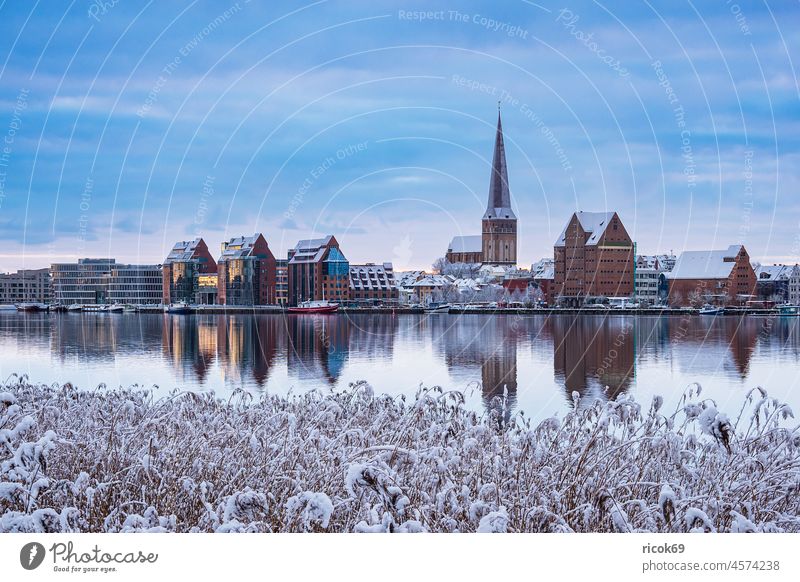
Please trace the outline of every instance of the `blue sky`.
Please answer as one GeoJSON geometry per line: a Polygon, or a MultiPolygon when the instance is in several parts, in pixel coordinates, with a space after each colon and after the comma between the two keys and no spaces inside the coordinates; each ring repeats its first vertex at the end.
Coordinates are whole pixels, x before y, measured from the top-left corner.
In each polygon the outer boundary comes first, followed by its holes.
{"type": "Polygon", "coordinates": [[[81,256],[112,256],[126,262],[160,262],[174,241],[202,235],[213,250],[227,237],[261,231],[280,257],[299,238],[332,233],[351,262],[393,261],[398,269],[428,267],[454,235],[478,233],[486,201],[498,99],[502,105],[511,191],[519,222],[519,257],[522,265],[552,254],[552,244],[572,211],[616,209],[643,253],[724,247],[742,241],[756,260],[795,263],[800,255],[800,95],[800,3],[742,1],[601,3],[597,2],[297,2],[152,2],[77,0],[0,3],[0,270],[40,266],[81,256]]]}

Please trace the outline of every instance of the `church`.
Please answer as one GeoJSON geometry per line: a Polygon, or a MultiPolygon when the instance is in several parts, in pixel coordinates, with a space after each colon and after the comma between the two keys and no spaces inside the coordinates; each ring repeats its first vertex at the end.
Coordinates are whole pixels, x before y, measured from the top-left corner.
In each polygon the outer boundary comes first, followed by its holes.
{"type": "Polygon", "coordinates": [[[467,263],[488,265],[515,266],[517,262],[517,219],[511,207],[503,134],[500,113],[498,110],[497,127],[492,164],[487,207],[482,219],[482,230],[480,235],[457,236],[452,239],[445,257],[449,263],[467,263]]]}

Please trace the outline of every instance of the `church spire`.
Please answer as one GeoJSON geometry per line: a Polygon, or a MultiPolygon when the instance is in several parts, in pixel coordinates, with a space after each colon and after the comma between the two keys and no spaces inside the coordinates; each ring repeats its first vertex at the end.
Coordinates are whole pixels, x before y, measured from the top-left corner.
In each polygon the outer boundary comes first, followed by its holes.
{"type": "Polygon", "coordinates": [[[517,219],[511,208],[509,188],[500,110],[500,105],[498,101],[498,115],[496,135],[492,165],[487,208],[483,218],[488,219],[496,218],[503,219],[517,219]]]}

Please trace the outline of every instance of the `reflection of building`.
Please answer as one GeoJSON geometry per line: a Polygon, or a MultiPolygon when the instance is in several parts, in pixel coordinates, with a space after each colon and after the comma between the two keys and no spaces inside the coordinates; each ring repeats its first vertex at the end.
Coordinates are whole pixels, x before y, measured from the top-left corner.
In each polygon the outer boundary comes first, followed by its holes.
{"type": "Polygon", "coordinates": [[[399,294],[394,278],[392,263],[385,263],[378,265],[368,263],[363,265],[350,265],[349,273],[350,295],[351,300],[360,303],[397,303],[399,294]]]}
{"type": "Polygon", "coordinates": [[[303,379],[326,379],[330,384],[334,384],[341,374],[348,356],[350,335],[352,324],[348,317],[319,317],[300,315],[285,318],[289,341],[287,358],[289,369],[303,379]]]}
{"type": "Polygon", "coordinates": [[[260,387],[265,384],[272,369],[273,362],[276,356],[279,340],[285,333],[282,321],[279,317],[259,317],[232,315],[216,317],[218,353],[228,383],[245,383],[250,376],[260,387]]]}
{"type": "Polygon", "coordinates": [[[276,259],[276,302],[280,305],[287,306],[288,298],[288,259],[276,259]]]}
{"type": "Polygon", "coordinates": [[[52,298],[49,268],[31,270],[19,270],[15,273],[0,274],[0,304],[11,304],[31,302],[36,303],[50,303],[52,298]]]}
{"type": "Polygon", "coordinates": [[[554,245],[555,273],[555,293],[561,301],[574,305],[581,305],[586,297],[629,297],[633,294],[634,274],[634,248],[631,240],[616,212],[580,212],[574,213],[554,245]]]}
{"type": "Polygon", "coordinates": [[[599,327],[596,318],[557,316],[550,319],[553,332],[554,358],[554,371],[556,382],[563,385],[567,400],[572,401],[572,392],[578,392],[585,404],[589,404],[598,399],[613,399],[620,393],[628,391],[635,373],[635,320],[622,317],[604,317],[599,327]]]}
{"type": "Polygon", "coordinates": [[[196,303],[198,299],[199,279],[200,275],[216,273],[217,266],[206,245],[202,238],[198,238],[191,241],[181,241],[176,243],[163,264],[163,285],[162,302],[166,304],[181,302],[196,303]]]}
{"type": "Polygon", "coordinates": [[[222,252],[217,266],[218,284],[217,300],[220,305],[233,305],[246,306],[276,304],[276,273],[275,258],[262,234],[258,233],[250,237],[236,237],[222,244],[222,252]]]}
{"type": "Polygon", "coordinates": [[[160,265],[131,265],[113,264],[108,284],[108,298],[111,303],[134,304],[160,304],[162,299],[162,273],[160,265]]]}
{"type": "Polygon", "coordinates": [[[714,304],[743,304],[754,296],[756,279],[747,251],[743,245],[732,245],[725,250],[709,251],[684,251],[678,259],[673,270],[666,274],[669,290],[669,304],[674,305],[686,305],[707,303],[714,304]]]}
{"type": "Polygon", "coordinates": [[[301,240],[288,254],[288,305],[296,305],[302,301],[327,299],[336,302],[349,300],[349,263],[340,250],[339,245],[333,235],[318,239],[301,240]]]}
{"type": "Polygon", "coordinates": [[[517,261],[517,219],[511,207],[510,193],[501,119],[498,111],[498,116],[492,164],[487,207],[482,219],[482,235],[457,236],[452,239],[445,257],[450,263],[481,263],[491,265],[515,265],[517,261]]]}

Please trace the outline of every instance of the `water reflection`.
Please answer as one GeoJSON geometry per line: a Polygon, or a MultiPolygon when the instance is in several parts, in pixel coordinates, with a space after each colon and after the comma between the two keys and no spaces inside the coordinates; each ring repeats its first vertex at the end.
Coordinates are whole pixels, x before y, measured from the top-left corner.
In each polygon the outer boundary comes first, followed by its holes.
{"type": "Polygon", "coordinates": [[[556,390],[560,401],[571,403],[573,391],[581,395],[583,402],[613,398],[622,393],[644,390],[636,382],[642,371],[671,384],[702,376],[722,390],[763,381],[752,377],[781,370],[794,381],[800,371],[800,336],[797,318],[704,318],[597,316],[404,316],[377,315],[295,316],[203,315],[195,316],[84,314],[46,315],[9,313],[0,315],[0,371],[7,376],[21,367],[43,381],[68,381],[79,369],[99,384],[112,369],[121,382],[220,390],[240,386],[257,391],[336,387],[366,376],[380,392],[411,393],[421,384],[446,383],[448,388],[464,388],[471,383],[480,387],[480,406],[496,411],[502,421],[507,421],[517,407],[545,406],[556,390]],[[763,367],[754,373],[753,361],[763,367]]]}

